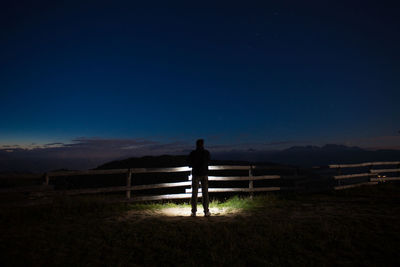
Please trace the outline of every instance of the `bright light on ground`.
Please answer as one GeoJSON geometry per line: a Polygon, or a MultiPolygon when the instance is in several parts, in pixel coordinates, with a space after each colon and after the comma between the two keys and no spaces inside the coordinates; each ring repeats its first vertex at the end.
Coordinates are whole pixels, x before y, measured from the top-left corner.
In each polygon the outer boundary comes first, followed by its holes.
{"type": "MultiPolygon", "coordinates": [[[[191,214],[191,208],[189,207],[175,207],[171,208],[165,208],[158,210],[157,211],[158,214],[168,216],[190,216],[191,214]]],[[[211,212],[211,216],[219,216],[232,215],[237,213],[241,211],[240,209],[224,208],[209,208],[210,212],[211,212]]],[[[196,214],[198,216],[204,216],[203,210],[202,208],[198,208],[198,210],[196,214]]]]}
{"type": "MultiPolygon", "coordinates": [[[[117,219],[124,221],[127,220],[132,220],[149,218],[157,216],[174,219],[172,218],[178,218],[185,217],[190,218],[191,212],[191,208],[188,204],[180,207],[179,206],[171,207],[161,207],[150,209],[133,209],[127,212],[122,216],[117,219]]],[[[209,209],[211,213],[211,217],[228,217],[233,216],[243,211],[244,210],[240,208],[224,207],[210,207],[209,209]]],[[[204,215],[202,206],[198,206],[197,217],[203,218],[204,215]]]]}
{"type": "MultiPolygon", "coordinates": [[[[168,218],[190,217],[191,213],[191,207],[190,203],[177,204],[172,202],[173,203],[136,203],[130,204],[130,209],[119,219],[124,220],[140,219],[149,218],[155,216],[160,216],[168,218]]],[[[216,200],[210,202],[209,209],[212,217],[229,217],[258,208],[263,207],[276,201],[276,197],[272,195],[266,196],[259,196],[252,198],[242,198],[235,196],[223,202],[216,200]]],[[[204,216],[202,205],[200,201],[197,207],[197,216],[200,217],[204,216]]]]}

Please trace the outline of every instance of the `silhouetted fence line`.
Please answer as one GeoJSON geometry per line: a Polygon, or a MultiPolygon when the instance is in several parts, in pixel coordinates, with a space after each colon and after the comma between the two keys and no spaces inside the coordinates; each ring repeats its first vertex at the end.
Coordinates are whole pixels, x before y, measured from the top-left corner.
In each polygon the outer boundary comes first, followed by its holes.
{"type": "MultiPolygon", "coordinates": [[[[174,167],[170,168],[135,168],[100,170],[70,171],[63,171],[49,172],[44,174],[44,181],[43,185],[8,188],[0,189],[0,193],[27,192],[35,192],[39,194],[60,195],[72,195],[125,192],[126,201],[143,201],[173,199],[186,199],[191,197],[192,190],[191,171],[191,167],[174,167]],[[94,188],[56,190],[51,182],[59,177],[83,176],[88,175],[114,175],[112,174],[126,175],[126,181],[125,185],[94,188]],[[161,173],[178,173],[181,172],[187,172],[187,181],[161,183],[132,185],[136,174],[161,173]],[[171,193],[154,195],[139,195],[143,190],[170,188],[182,188],[183,193],[171,193]]],[[[254,186],[254,181],[274,181],[272,180],[299,181],[309,176],[305,175],[299,175],[299,169],[295,167],[275,165],[270,166],[256,165],[222,165],[220,166],[209,166],[209,171],[247,171],[249,175],[229,176],[221,176],[209,175],[208,180],[212,182],[239,182],[248,181],[248,187],[209,187],[209,193],[249,193],[251,197],[255,192],[265,192],[289,190],[299,190],[305,187],[297,185],[307,183],[303,181],[291,186],[254,186]],[[255,170],[286,171],[286,174],[255,175],[255,170]]],[[[333,189],[340,190],[359,186],[376,184],[380,182],[395,181],[400,181],[400,161],[393,161],[391,162],[371,162],[355,164],[337,164],[329,165],[327,169],[331,169],[337,173],[324,174],[323,177],[330,177],[329,180],[335,182],[333,189]],[[355,169],[357,173],[347,173],[350,169],[355,169]]],[[[201,197],[201,187],[199,187],[199,197],[201,197]]],[[[323,167],[315,168],[314,170],[323,169],[323,167]]]]}
{"type": "Polygon", "coordinates": [[[377,174],[369,173],[359,173],[361,174],[356,174],[342,175],[338,175],[334,176],[334,178],[335,180],[348,179],[359,177],[371,176],[375,176],[377,174]]]}
{"type": "Polygon", "coordinates": [[[370,162],[355,164],[337,164],[329,165],[329,168],[337,170],[337,175],[333,176],[339,183],[333,188],[336,190],[340,190],[359,186],[364,185],[373,185],[381,182],[396,181],[400,181],[400,161],[392,161],[388,162],[370,162]],[[343,169],[349,169],[351,168],[368,168],[368,172],[359,173],[351,174],[342,174],[343,169]],[[366,177],[369,181],[364,181],[358,182],[351,184],[342,184],[341,181],[354,179],[355,178],[364,178],[366,177]],[[374,167],[387,165],[397,166],[397,168],[375,169],[374,167]],[[398,175],[396,176],[387,176],[387,174],[398,175]]]}
{"type": "MultiPolygon", "coordinates": [[[[49,185],[51,178],[63,176],[84,175],[120,174],[127,174],[126,185],[124,186],[119,186],[99,188],[68,190],[62,191],[63,194],[68,195],[90,194],[116,192],[126,191],[126,199],[134,201],[158,200],[169,199],[176,199],[191,198],[191,189],[186,189],[185,193],[141,196],[135,196],[135,192],[143,190],[166,188],[189,187],[192,185],[191,174],[188,174],[187,181],[179,182],[137,185],[132,186],[132,178],[135,174],[150,173],[186,172],[191,173],[191,167],[175,167],[173,168],[137,168],[125,169],[103,170],[73,171],[51,172],[45,174],[45,185],[49,185]]],[[[272,166],[249,166],[227,165],[220,166],[209,166],[209,171],[230,170],[249,170],[249,176],[209,176],[209,181],[249,181],[249,188],[209,188],[209,193],[226,192],[247,192],[251,193],[255,192],[272,191],[277,191],[283,189],[280,187],[254,187],[253,181],[258,180],[269,180],[280,179],[281,175],[265,175],[253,176],[252,171],[256,169],[277,169],[276,167],[272,166]]],[[[201,188],[198,196],[201,197],[201,188]]],[[[283,169],[294,169],[284,167],[283,169]]]]}
{"type": "Polygon", "coordinates": [[[371,162],[355,164],[335,164],[329,165],[329,168],[345,168],[362,167],[369,167],[383,165],[400,165],[400,162],[398,161],[391,161],[389,162],[371,162]]]}
{"type": "MultiPolygon", "coordinates": [[[[191,189],[187,188],[192,186],[191,175],[191,167],[175,167],[171,168],[139,168],[121,169],[99,170],[71,171],[63,171],[49,172],[44,174],[44,185],[27,188],[13,188],[1,189],[0,192],[31,192],[48,192],[51,196],[52,194],[71,195],[92,194],[118,192],[126,191],[126,199],[132,201],[158,200],[167,199],[182,199],[191,197],[191,189]],[[59,190],[55,190],[51,182],[59,177],[67,176],[68,177],[74,176],[97,175],[111,175],[114,174],[126,174],[126,184],[122,186],[117,186],[94,188],[77,189],[59,190]],[[136,185],[132,185],[132,181],[136,174],[155,173],[175,173],[178,172],[188,172],[187,181],[136,185]],[[140,191],[145,190],[168,188],[178,188],[180,187],[187,187],[182,189],[184,193],[156,195],[137,195],[140,191]]],[[[209,171],[248,171],[248,176],[219,176],[209,175],[209,181],[222,182],[249,181],[248,187],[238,187],[234,188],[230,187],[217,188],[209,187],[209,193],[230,192],[236,192],[240,193],[247,192],[252,195],[255,192],[277,191],[285,188],[273,186],[269,187],[254,187],[253,181],[270,180],[276,180],[281,179],[281,175],[253,175],[254,170],[290,170],[295,172],[293,177],[297,177],[297,168],[282,166],[256,166],[222,165],[220,166],[209,166],[209,171]]],[[[199,197],[202,195],[200,188],[199,197]]]]}

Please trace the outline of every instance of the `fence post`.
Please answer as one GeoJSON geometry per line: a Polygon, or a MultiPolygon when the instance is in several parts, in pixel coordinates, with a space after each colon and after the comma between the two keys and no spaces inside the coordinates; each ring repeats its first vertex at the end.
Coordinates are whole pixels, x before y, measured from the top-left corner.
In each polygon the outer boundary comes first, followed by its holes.
{"type": "Polygon", "coordinates": [[[131,180],[132,172],[130,168],[128,170],[126,182],[127,189],[126,194],[126,198],[129,199],[131,198],[131,188],[130,190],[131,184],[131,180]]]}
{"type": "Polygon", "coordinates": [[[49,174],[47,173],[45,173],[45,185],[48,186],[49,184],[49,174]]]}
{"type": "MultiPolygon", "coordinates": [[[[372,170],[373,165],[372,164],[370,165],[369,166],[368,172],[371,174],[373,173],[372,170]]],[[[368,176],[368,182],[371,182],[371,177],[373,176],[368,176]]],[[[378,173],[375,174],[376,178],[378,177],[378,173]]]]}
{"type": "MultiPolygon", "coordinates": [[[[251,180],[253,176],[252,171],[252,167],[250,164],[249,169],[249,189],[252,190],[254,188],[253,181],[254,180],[251,180]]],[[[250,199],[253,199],[254,192],[253,191],[250,191],[250,199]]]]}

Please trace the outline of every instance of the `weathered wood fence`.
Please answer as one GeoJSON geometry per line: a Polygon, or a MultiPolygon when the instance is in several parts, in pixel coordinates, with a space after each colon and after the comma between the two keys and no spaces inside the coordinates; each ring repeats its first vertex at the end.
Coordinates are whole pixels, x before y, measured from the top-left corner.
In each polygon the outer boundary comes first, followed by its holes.
{"type": "MultiPolygon", "coordinates": [[[[134,201],[145,201],[171,199],[183,199],[191,197],[191,188],[192,183],[191,178],[191,167],[175,167],[173,168],[138,168],[124,169],[102,170],[75,171],[53,172],[45,173],[45,186],[49,186],[51,179],[62,176],[85,175],[123,174],[126,174],[126,185],[110,187],[70,190],[64,191],[64,195],[92,194],[110,192],[117,192],[126,191],[126,199],[134,201]],[[177,182],[152,184],[136,185],[132,186],[132,181],[136,174],[151,173],[168,173],[171,172],[187,172],[187,181],[177,182]],[[136,196],[135,192],[143,190],[166,188],[175,188],[178,187],[187,187],[185,193],[175,194],[136,196]]],[[[253,181],[258,180],[266,180],[281,179],[281,175],[264,175],[254,176],[252,172],[256,169],[271,169],[275,166],[241,166],[225,165],[223,166],[209,166],[209,171],[224,170],[244,170],[248,171],[248,176],[209,176],[208,181],[248,181],[248,188],[215,188],[209,187],[209,193],[224,192],[248,192],[252,195],[253,192],[271,191],[277,191],[283,189],[280,187],[254,187],[253,181]]],[[[201,197],[201,188],[199,191],[199,197],[201,197]]]]}
{"type": "Polygon", "coordinates": [[[355,164],[339,164],[329,165],[329,168],[336,169],[337,175],[333,176],[337,183],[333,189],[338,190],[345,189],[355,187],[366,184],[375,184],[383,182],[394,181],[400,181],[400,162],[396,161],[390,162],[371,162],[355,164]],[[353,169],[358,173],[344,173],[344,171],[349,172],[347,171],[353,169]],[[352,182],[352,181],[361,179],[365,181],[352,182]],[[391,168],[387,168],[384,166],[388,166],[391,165],[391,168]]]}
{"type": "MultiPolygon", "coordinates": [[[[50,172],[44,174],[44,181],[43,185],[35,186],[0,189],[0,193],[21,192],[41,192],[53,194],[72,195],[105,193],[114,192],[125,192],[126,199],[129,201],[144,201],[174,199],[186,199],[191,197],[191,168],[187,167],[175,167],[173,168],[139,168],[100,170],[50,172]],[[126,174],[126,185],[106,187],[64,190],[55,190],[51,183],[52,180],[64,176],[101,175],[110,175],[114,174],[126,174]],[[184,172],[187,177],[185,181],[151,184],[132,185],[136,175],[147,173],[176,173],[179,172],[184,172]],[[183,193],[148,195],[139,195],[138,193],[144,190],[159,189],[162,188],[182,188],[183,193]]],[[[248,175],[242,176],[209,176],[209,181],[223,182],[228,181],[232,182],[237,181],[248,181],[248,187],[209,187],[209,193],[229,192],[248,193],[252,196],[254,192],[261,192],[300,189],[297,187],[278,186],[260,187],[254,186],[254,181],[280,180],[282,179],[295,181],[304,178],[304,174],[299,176],[298,168],[285,166],[259,166],[255,165],[249,166],[226,165],[222,166],[210,166],[209,171],[247,171],[248,175]],[[266,170],[289,171],[292,175],[284,174],[254,175],[254,170],[266,170]]],[[[376,184],[380,182],[395,181],[400,181],[400,162],[373,162],[354,164],[338,164],[315,168],[315,170],[327,169],[334,172],[322,175],[325,177],[332,177],[335,182],[333,189],[338,190],[354,187],[367,184],[376,184]]],[[[201,197],[201,190],[199,187],[199,197],[201,197]]]]}

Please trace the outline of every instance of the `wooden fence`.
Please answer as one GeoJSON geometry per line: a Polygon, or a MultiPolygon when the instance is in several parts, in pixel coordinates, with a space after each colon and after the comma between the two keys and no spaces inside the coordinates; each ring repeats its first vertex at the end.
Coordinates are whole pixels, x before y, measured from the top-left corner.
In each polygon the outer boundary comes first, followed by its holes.
{"type": "Polygon", "coordinates": [[[339,164],[329,165],[329,168],[336,170],[338,174],[333,176],[337,183],[334,188],[336,190],[340,190],[355,187],[362,185],[371,184],[375,184],[383,182],[394,181],[400,181],[400,162],[396,161],[391,162],[371,162],[355,164],[339,164]],[[358,171],[362,170],[362,173],[357,173],[343,174],[344,170],[348,170],[351,169],[355,169],[358,171]],[[364,181],[359,182],[351,183],[351,180],[354,180],[358,178],[365,178],[364,181]],[[380,168],[383,166],[389,166],[387,165],[396,166],[391,168],[380,168]],[[350,184],[344,184],[344,181],[350,181],[350,184]]]}
{"type": "MultiPolygon", "coordinates": [[[[44,184],[40,186],[35,186],[0,189],[0,193],[21,192],[40,192],[40,194],[55,194],[70,195],[91,194],[115,192],[125,192],[126,199],[129,201],[143,201],[173,199],[186,199],[191,197],[191,168],[187,167],[176,167],[172,168],[141,168],[98,170],[49,172],[44,174],[44,184]],[[126,185],[107,187],[64,190],[55,190],[51,183],[52,180],[64,176],[103,175],[111,175],[114,174],[126,175],[126,185]],[[177,173],[180,172],[185,173],[187,180],[176,182],[150,184],[132,185],[136,175],[147,173],[177,173]],[[182,193],[150,195],[139,195],[143,190],[160,189],[163,188],[182,188],[182,193]]],[[[254,181],[282,180],[280,179],[296,181],[300,180],[306,176],[298,174],[298,168],[282,166],[247,166],[226,165],[222,166],[210,166],[209,171],[246,171],[247,175],[241,176],[208,176],[209,181],[223,182],[248,181],[248,187],[209,187],[209,193],[216,193],[223,192],[227,193],[234,192],[248,193],[252,196],[254,192],[261,192],[300,189],[297,187],[278,186],[260,187],[254,186],[254,181]],[[285,174],[254,175],[255,170],[275,170],[273,169],[293,173],[289,175],[285,174]]],[[[400,180],[400,162],[367,162],[369,163],[351,164],[341,164],[329,165],[328,169],[334,172],[322,176],[330,178],[336,182],[332,189],[339,190],[354,187],[366,184],[376,184],[380,182],[392,181],[396,181],[400,180]],[[381,166],[389,166],[393,166],[388,168],[381,166]]],[[[317,171],[324,168],[319,167],[314,169],[317,171]]],[[[199,197],[201,197],[201,188],[199,188],[199,197]]]]}
{"type": "MultiPolygon", "coordinates": [[[[98,193],[126,191],[126,199],[134,201],[145,201],[171,199],[183,199],[191,197],[191,188],[192,183],[191,178],[191,167],[177,167],[173,168],[138,168],[124,169],[102,170],[75,171],[55,172],[45,173],[45,186],[49,186],[51,179],[62,176],[85,175],[121,174],[126,174],[126,185],[121,186],[71,190],[64,191],[64,195],[93,194],[98,193]],[[173,172],[187,172],[187,181],[165,183],[138,185],[132,186],[132,181],[136,174],[151,173],[170,173],[173,172]],[[175,188],[182,186],[186,193],[157,195],[135,196],[136,191],[165,188],[175,188]]],[[[254,187],[254,180],[272,180],[281,179],[281,175],[265,175],[253,176],[253,170],[277,168],[273,166],[241,166],[226,165],[222,166],[209,166],[209,171],[223,170],[227,171],[238,170],[244,170],[248,171],[248,176],[209,176],[208,181],[248,181],[248,188],[215,188],[209,187],[209,193],[222,192],[248,192],[252,195],[253,192],[271,191],[277,191],[283,189],[280,187],[254,187]]],[[[199,197],[201,197],[201,189],[199,189],[199,197]]]]}

